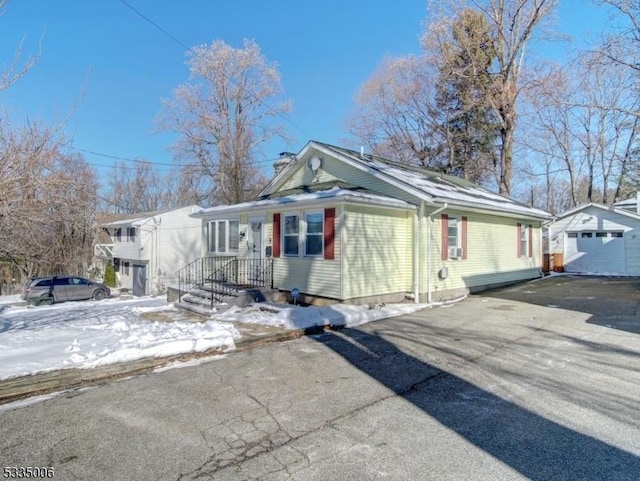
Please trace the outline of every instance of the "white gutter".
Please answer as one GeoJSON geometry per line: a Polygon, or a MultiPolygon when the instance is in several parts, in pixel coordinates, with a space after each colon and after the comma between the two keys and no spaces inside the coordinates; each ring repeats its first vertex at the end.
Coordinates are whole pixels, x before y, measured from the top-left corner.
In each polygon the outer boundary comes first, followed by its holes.
{"type": "Polygon", "coordinates": [[[342,195],[336,195],[289,200],[273,199],[222,206],[201,211],[190,214],[190,217],[204,219],[216,219],[226,215],[246,213],[250,211],[267,210],[272,210],[285,211],[288,209],[293,209],[313,207],[330,204],[352,204],[368,206],[374,206],[378,208],[405,211],[417,210],[416,206],[404,201],[378,196],[374,197],[364,196],[360,196],[356,194],[344,194],[342,195]]]}
{"type": "Polygon", "coordinates": [[[431,305],[432,299],[432,284],[431,280],[432,270],[432,245],[433,243],[431,238],[432,234],[432,216],[437,214],[448,208],[448,204],[445,202],[443,206],[428,215],[428,220],[427,229],[428,233],[427,262],[427,303],[431,305]]]}

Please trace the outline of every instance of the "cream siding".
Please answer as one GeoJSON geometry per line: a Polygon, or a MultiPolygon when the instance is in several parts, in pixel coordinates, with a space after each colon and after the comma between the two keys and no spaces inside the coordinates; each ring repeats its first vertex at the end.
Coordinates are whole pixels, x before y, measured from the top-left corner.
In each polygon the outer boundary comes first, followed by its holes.
{"type": "MultiPolygon", "coordinates": [[[[329,169],[325,166],[319,171],[317,179],[314,179],[314,175],[311,170],[307,167],[306,163],[301,163],[282,186],[279,190],[286,190],[298,187],[311,185],[315,182],[325,182],[337,180],[343,180],[338,177],[334,176],[329,169]]],[[[335,163],[335,159],[327,159],[326,164],[330,164],[335,163]]]]}
{"type": "MultiPolygon", "coordinates": [[[[431,218],[431,235],[427,244],[432,244],[431,286],[434,298],[438,299],[438,293],[451,290],[473,290],[482,286],[534,278],[541,275],[540,222],[524,221],[508,218],[450,210],[445,210],[445,215],[467,216],[467,259],[441,260],[442,243],[441,238],[441,212],[431,218]],[[518,257],[518,222],[533,226],[532,237],[532,257],[524,256],[518,257]],[[445,280],[441,275],[444,266],[449,272],[445,280]]],[[[423,293],[426,289],[427,278],[422,279],[423,293]]]]}
{"type": "MultiPolygon", "coordinates": [[[[416,203],[416,198],[405,191],[378,179],[369,173],[362,171],[334,158],[325,155],[323,165],[316,182],[322,182],[336,180],[340,180],[347,183],[365,188],[379,194],[413,203],[416,203]]],[[[310,157],[316,153],[309,153],[303,160],[297,170],[292,175],[278,190],[285,190],[298,187],[313,185],[313,175],[306,165],[307,157],[310,157]]]]}
{"type": "Polygon", "coordinates": [[[404,212],[385,209],[354,206],[348,206],[343,216],[344,249],[343,254],[343,299],[349,299],[395,293],[409,293],[412,288],[412,238],[413,212],[404,212]]]}
{"type": "MultiPolygon", "coordinates": [[[[342,211],[341,207],[336,207],[336,220],[334,246],[335,258],[331,260],[317,258],[293,257],[285,256],[281,250],[281,257],[273,259],[273,287],[281,290],[290,291],[294,288],[298,288],[301,293],[310,295],[335,299],[341,299],[342,287],[341,270],[341,251],[342,247],[340,235],[342,211]]],[[[278,212],[283,215],[287,213],[297,213],[301,215],[305,212],[323,210],[323,206],[306,210],[289,209],[270,212],[268,218],[271,231],[270,239],[272,239],[273,213],[278,212]]]]}

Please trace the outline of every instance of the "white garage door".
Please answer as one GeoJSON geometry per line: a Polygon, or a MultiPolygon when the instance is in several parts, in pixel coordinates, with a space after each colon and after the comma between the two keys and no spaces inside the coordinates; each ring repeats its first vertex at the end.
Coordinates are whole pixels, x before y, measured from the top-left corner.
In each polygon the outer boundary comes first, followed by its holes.
{"type": "Polygon", "coordinates": [[[624,239],[624,233],[620,231],[611,232],[599,231],[592,231],[588,232],[567,232],[566,247],[565,271],[579,273],[595,273],[626,274],[626,261],[624,239]]]}

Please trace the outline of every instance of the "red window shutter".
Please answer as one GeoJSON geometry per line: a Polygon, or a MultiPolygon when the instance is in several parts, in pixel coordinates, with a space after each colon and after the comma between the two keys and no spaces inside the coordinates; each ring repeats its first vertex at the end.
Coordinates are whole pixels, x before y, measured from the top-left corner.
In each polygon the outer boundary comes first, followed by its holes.
{"type": "Polygon", "coordinates": [[[273,226],[272,241],[273,239],[272,251],[273,257],[280,257],[281,241],[281,213],[273,213],[273,226]]]}
{"type": "Polygon", "coordinates": [[[468,219],[466,216],[462,216],[461,239],[461,246],[463,250],[462,257],[463,260],[467,259],[467,225],[468,219]]]}
{"type": "Polygon", "coordinates": [[[335,257],[334,243],[335,239],[335,208],[326,208],[324,211],[324,259],[333,260],[335,257]]]}
{"type": "Polygon", "coordinates": [[[448,214],[442,214],[441,217],[441,259],[442,261],[448,260],[448,214]]]}
{"type": "Polygon", "coordinates": [[[533,245],[532,247],[533,234],[532,225],[530,225],[528,226],[529,230],[528,247],[528,255],[529,257],[533,257],[533,245]]]}
{"type": "Polygon", "coordinates": [[[517,257],[521,257],[522,255],[522,247],[521,243],[522,231],[522,226],[519,222],[517,225],[517,257]]]}

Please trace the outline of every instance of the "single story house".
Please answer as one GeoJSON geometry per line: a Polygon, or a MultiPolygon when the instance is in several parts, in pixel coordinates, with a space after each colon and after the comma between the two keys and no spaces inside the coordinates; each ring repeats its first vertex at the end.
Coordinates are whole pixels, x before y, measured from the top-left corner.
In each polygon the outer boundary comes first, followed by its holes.
{"type": "Polygon", "coordinates": [[[634,198],[620,205],[607,206],[596,203],[588,203],[569,210],[557,216],[556,220],[549,226],[549,248],[554,257],[561,256],[564,272],[640,276],[640,214],[636,213],[637,204],[634,198]]]}
{"type": "Polygon", "coordinates": [[[111,243],[100,242],[94,245],[94,254],[103,266],[109,262],[113,262],[117,275],[119,287],[128,289],[136,296],[166,292],[166,286],[175,282],[177,270],[200,256],[201,248],[201,220],[190,217],[191,213],[202,210],[200,206],[192,205],[187,207],[154,212],[132,214],[101,224],[103,239],[105,233],[109,235],[111,243]]]}
{"type": "Polygon", "coordinates": [[[462,179],[311,140],[298,154],[289,154],[274,164],[279,171],[254,201],[202,209],[191,216],[202,221],[202,258],[223,256],[246,260],[270,260],[273,287],[289,293],[298,291],[305,302],[345,302],[356,303],[393,302],[408,299],[424,302],[454,298],[467,293],[541,276],[541,224],[551,218],[550,214],[499,195],[462,179]]]}

